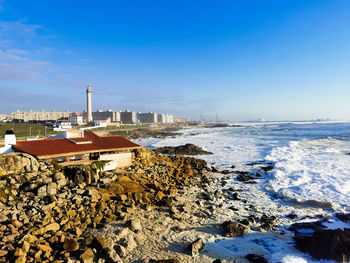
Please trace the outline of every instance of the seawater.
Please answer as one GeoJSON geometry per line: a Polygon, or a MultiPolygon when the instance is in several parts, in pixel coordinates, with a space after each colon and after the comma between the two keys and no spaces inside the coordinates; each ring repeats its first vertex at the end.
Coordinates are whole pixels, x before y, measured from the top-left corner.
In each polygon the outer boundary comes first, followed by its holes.
{"type": "MultiPolygon", "coordinates": [[[[139,140],[140,144],[152,148],[164,146],[174,146],[191,143],[201,147],[205,150],[213,152],[213,155],[198,156],[217,168],[230,169],[233,164],[236,170],[249,170],[253,168],[248,163],[260,161],[274,164],[274,169],[264,175],[257,185],[248,185],[243,197],[253,201],[267,213],[279,213],[286,214],[293,210],[294,204],[298,205],[299,213],[306,215],[322,213],[327,210],[326,214],[331,215],[336,211],[349,211],[350,201],[350,154],[350,122],[271,122],[269,123],[234,123],[235,127],[215,128],[187,128],[179,131],[183,134],[174,138],[139,140]],[[306,208],[314,205],[319,208],[306,208]],[[301,205],[306,204],[304,211],[301,205]]],[[[270,262],[330,262],[312,260],[309,256],[298,251],[293,246],[292,234],[280,236],[277,232],[265,233],[253,232],[243,237],[231,239],[216,240],[207,244],[208,249],[221,256],[234,257],[238,255],[244,255],[253,251],[258,254],[262,255],[270,262]]],[[[337,220],[329,228],[344,227],[337,220]]]]}
{"type": "Polygon", "coordinates": [[[152,148],[164,146],[175,146],[188,143],[196,144],[206,150],[213,152],[213,155],[200,156],[212,165],[219,168],[230,168],[233,164],[238,169],[246,170],[250,168],[245,165],[248,163],[258,161],[274,162],[275,168],[269,175],[265,186],[268,187],[282,198],[304,202],[310,200],[329,202],[336,206],[345,207],[350,205],[350,154],[350,122],[280,122],[278,123],[234,123],[240,127],[210,128],[189,128],[181,130],[182,135],[175,138],[157,139],[148,139],[139,141],[142,145],[152,148]]]}

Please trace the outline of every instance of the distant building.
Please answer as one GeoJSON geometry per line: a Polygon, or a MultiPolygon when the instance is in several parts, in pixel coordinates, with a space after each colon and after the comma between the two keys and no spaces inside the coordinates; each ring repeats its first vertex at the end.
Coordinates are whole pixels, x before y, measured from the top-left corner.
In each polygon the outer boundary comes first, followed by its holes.
{"type": "Polygon", "coordinates": [[[39,122],[52,121],[56,121],[61,118],[68,118],[70,114],[71,113],[67,110],[64,112],[57,112],[54,110],[50,112],[47,112],[43,110],[38,112],[32,111],[32,110],[25,112],[23,112],[19,110],[15,111],[17,112],[13,112],[12,111],[11,116],[14,121],[23,122],[39,122]]]}
{"type": "Polygon", "coordinates": [[[69,122],[73,125],[82,125],[84,124],[82,115],[77,113],[72,113],[68,119],[69,122]]]}
{"type": "Polygon", "coordinates": [[[166,122],[166,115],[164,114],[158,114],[158,118],[157,122],[161,124],[165,124],[166,122]]]}
{"type": "Polygon", "coordinates": [[[173,123],[173,116],[169,114],[158,114],[158,123],[162,124],[166,124],[173,123]]]}
{"type": "Polygon", "coordinates": [[[124,111],[126,112],[120,112],[121,122],[124,124],[133,124],[137,123],[137,119],[136,112],[132,112],[128,110],[124,111]]]}
{"type": "Polygon", "coordinates": [[[140,123],[158,123],[158,114],[156,113],[150,112],[148,113],[138,113],[138,118],[140,123]]]}
{"type": "Polygon", "coordinates": [[[173,123],[185,123],[186,121],[186,119],[182,118],[173,118],[173,123]]]}
{"type": "Polygon", "coordinates": [[[103,127],[107,127],[110,122],[110,119],[108,118],[105,120],[94,120],[94,125],[97,126],[103,127]]]}

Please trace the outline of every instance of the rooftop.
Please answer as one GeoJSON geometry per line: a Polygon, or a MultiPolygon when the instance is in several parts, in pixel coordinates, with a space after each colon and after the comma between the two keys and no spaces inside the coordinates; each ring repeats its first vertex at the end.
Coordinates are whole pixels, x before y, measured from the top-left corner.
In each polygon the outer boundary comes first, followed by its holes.
{"type": "Polygon", "coordinates": [[[51,158],[63,156],[81,154],[88,153],[112,151],[130,149],[136,149],[142,147],[130,141],[122,136],[111,136],[101,137],[97,135],[90,131],[84,131],[84,137],[80,138],[60,138],[48,139],[32,141],[17,141],[16,145],[12,147],[17,151],[24,152],[33,155],[40,159],[51,158]]]}

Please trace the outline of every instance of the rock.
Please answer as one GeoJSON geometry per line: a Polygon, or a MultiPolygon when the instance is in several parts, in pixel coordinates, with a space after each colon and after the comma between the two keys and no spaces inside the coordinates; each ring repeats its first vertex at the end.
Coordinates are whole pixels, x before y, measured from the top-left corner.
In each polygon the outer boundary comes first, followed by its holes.
{"type": "Polygon", "coordinates": [[[37,196],[40,198],[46,197],[47,195],[47,187],[46,185],[44,186],[40,186],[42,187],[38,188],[38,191],[37,196]]]}
{"type": "Polygon", "coordinates": [[[229,170],[222,170],[221,173],[224,174],[228,174],[233,173],[229,170]]]}
{"type": "Polygon", "coordinates": [[[67,238],[64,243],[63,248],[66,250],[72,252],[70,251],[75,251],[79,249],[79,244],[76,239],[72,238],[67,238]]]}
{"type": "Polygon", "coordinates": [[[37,230],[33,231],[32,235],[42,235],[47,232],[50,231],[56,232],[57,231],[60,229],[60,225],[57,223],[53,223],[48,225],[47,225],[37,230]]]}
{"type": "Polygon", "coordinates": [[[87,248],[89,249],[86,249],[84,253],[80,255],[80,258],[83,263],[92,263],[94,258],[94,253],[92,249],[91,248],[87,248]]]}
{"type": "Polygon", "coordinates": [[[121,239],[120,244],[121,242],[121,245],[125,247],[127,252],[129,252],[137,247],[137,245],[133,237],[133,236],[128,235],[130,236],[124,237],[126,238],[121,239]]]}
{"type": "Polygon", "coordinates": [[[308,253],[314,258],[318,260],[324,259],[333,260],[340,262],[346,262],[350,260],[350,228],[345,228],[344,230],[340,229],[330,230],[317,230],[312,234],[299,234],[295,235],[295,244],[296,248],[303,252],[308,253]]]}
{"type": "Polygon", "coordinates": [[[127,252],[125,247],[119,244],[116,244],[114,247],[115,252],[121,257],[122,257],[126,256],[127,252]]]}
{"type": "Polygon", "coordinates": [[[182,145],[174,147],[170,146],[160,147],[154,150],[157,154],[177,155],[205,155],[214,154],[211,152],[206,151],[195,145],[191,144],[185,144],[187,145],[182,145]]]}
{"type": "Polygon", "coordinates": [[[242,182],[246,182],[245,183],[250,181],[256,179],[255,177],[248,175],[244,174],[240,174],[237,176],[237,180],[242,182]]]}
{"type": "Polygon", "coordinates": [[[224,262],[220,259],[216,259],[211,263],[221,263],[224,262]]]}
{"type": "Polygon", "coordinates": [[[266,172],[270,171],[275,167],[272,165],[267,165],[269,166],[260,167],[259,171],[260,169],[262,172],[266,172]]]}
{"type": "Polygon", "coordinates": [[[344,222],[350,222],[350,213],[347,214],[343,213],[336,213],[335,216],[340,220],[344,222]]]}
{"type": "Polygon", "coordinates": [[[225,221],[222,225],[223,230],[226,235],[230,237],[241,236],[246,235],[248,232],[248,230],[246,226],[242,224],[233,222],[234,221],[225,221]]]}
{"type": "Polygon", "coordinates": [[[211,172],[216,173],[220,172],[219,171],[217,168],[213,167],[212,166],[211,172]]]}
{"type": "Polygon", "coordinates": [[[134,231],[135,232],[141,231],[142,229],[142,227],[140,221],[136,219],[132,219],[126,222],[126,223],[130,230],[134,231]]]}
{"type": "Polygon", "coordinates": [[[238,201],[241,200],[240,195],[239,197],[239,193],[236,192],[232,194],[233,201],[234,200],[238,201]]]}
{"type": "Polygon", "coordinates": [[[198,239],[191,243],[186,249],[192,256],[196,256],[199,255],[200,251],[203,250],[204,246],[205,246],[203,240],[200,238],[198,238],[198,239]]]}
{"type": "Polygon", "coordinates": [[[288,214],[287,217],[293,220],[293,219],[297,219],[298,217],[295,213],[291,212],[293,213],[288,214]]]}
{"type": "Polygon", "coordinates": [[[251,263],[268,263],[268,261],[264,258],[261,256],[253,254],[249,254],[244,257],[251,263]]]}

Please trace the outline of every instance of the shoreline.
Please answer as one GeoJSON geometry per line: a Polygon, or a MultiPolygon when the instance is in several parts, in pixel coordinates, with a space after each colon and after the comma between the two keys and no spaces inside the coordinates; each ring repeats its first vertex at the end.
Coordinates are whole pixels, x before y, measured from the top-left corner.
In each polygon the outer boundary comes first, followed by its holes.
{"type": "MultiPolygon", "coordinates": [[[[294,248],[294,232],[289,229],[294,223],[324,220],[335,215],[333,210],[312,204],[290,202],[278,197],[263,185],[265,180],[269,180],[268,171],[274,168],[269,163],[253,160],[242,171],[242,167],[222,170],[210,169],[209,173],[201,173],[177,185],[176,195],[165,185],[158,185],[154,181],[152,187],[147,189],[155,199],[150,203],[138,203],[131,200],[141,200],[137,193],[118,193],[104,201],[104,198],[112,191],[104,186],[97,193],[89,187],[88,196],[92,207],[99,211],[95,218],[91,218],[94,226],[79,234],[77,239],[80,247],[64,257],[72,262],[97,262],[98,257],[105,258],[103,252],[116,262],[205,262],[253,262],[245,257],[250,254],[268,262],[320,262],[294,248]],[[228,237],[223,230],[222,224],[229,221],[239,224],[244,235],[233,237],[228,237]],[[185,248],[200,237],[204,243],[204,249],[194,257],[185,248]],[[258,176],[248,179],[260,169],[265,171],[258,176]],[[108,200],[112,203],[105,208],[102,204],[108,200]],[[163,194],[165,194],[161,205],[156,204],[163,199],[163,194]],[[115,210],[105,211],[114,206],[115,210]],[[288,261],[284,256],[290,254],[288,261]]],[[[134,180],[149,180],[152,171],[156,171],[159,175],[163,173],[160,163],[171,160],[174,170],[181,168],[184,173],[192,174],[185,169],[184,163],[175,163],[177,157],[172,157],[159,155],[159,164],[155,165],[155,170],[148,170],[152,165],[147,165],[141,161],[137,167],[126,169],[126,176],[134,180]]],[[[102,178],[103,185],[107,186],[122,174],[118,172],[102,178]]],[[[74,192],[86,200],[85,184],[75,185],[74,192]]],[[[13,221],[6,221],[7,231],[14,225],[18,223],[16,217],[20,220],[21,216],[9,217],[13,221]]],[[[55,208],[56,204],[49,208],[53,204],[45,196],[45,205],[40,204],[40,209],[48,209],[55,208]]],[[[21,256],[21,248],[17,247],[16,254],[21,256]]],[[[8,232],[3,231],[2,236],[8,236],[8,232]]],[[[191,169],[197,166],[194,162],[191,169]]],[[[120,189],[115,186],[113,191],[120,189]]],[[[162,182],[160,176],[157,182],[162,182]]],[[[52,239],[56,236],[50,233],[52,239]]],[[[4,252],[0,248],[0,254],[4,252]]]]}

